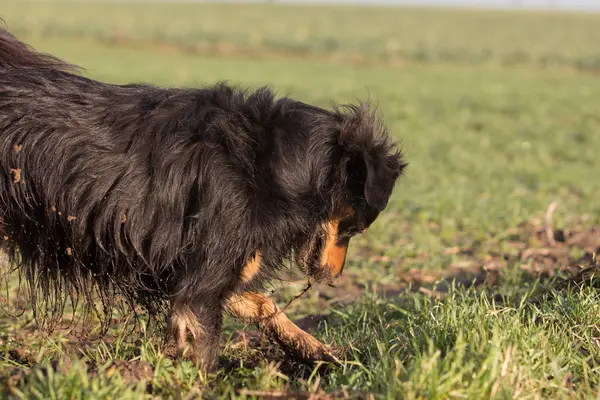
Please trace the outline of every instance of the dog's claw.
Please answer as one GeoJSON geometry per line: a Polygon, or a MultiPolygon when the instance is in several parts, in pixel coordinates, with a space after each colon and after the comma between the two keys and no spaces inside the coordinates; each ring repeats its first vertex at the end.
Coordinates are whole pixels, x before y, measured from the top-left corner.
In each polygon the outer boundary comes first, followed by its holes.
{"type": "Polygon", "coordinates": [[[343,363],[338,359],[328,347],[312,336],[307,333],[305,333],[297,338],[300,339],[295,343],[283,343],[284,350],[289,354],[300,361],[309,364],[315,364],[320,362],[329,363],[340,367],[343,363]]]}
{"type": "Polygon", "coordinates": [[[337,366],[341,366],[343,364],[342,363],[334,354],[329,351],[326,351],[323,355],[323,361],[333,364],[337,366]]]}

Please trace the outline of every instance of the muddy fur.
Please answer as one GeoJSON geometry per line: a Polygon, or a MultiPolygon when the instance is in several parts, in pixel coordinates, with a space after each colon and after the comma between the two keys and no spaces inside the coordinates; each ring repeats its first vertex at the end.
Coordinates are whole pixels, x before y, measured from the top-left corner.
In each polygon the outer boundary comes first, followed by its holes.
{"type": "Polygon", "coordinates": [[[51,56],[40,54],[0,28],[0,209],[4,249],[28,285],[35,304],[47,306],[35,316],[44,320],[49,312],[59,315],[67,298],[99,299],[107,310],[117,294],[132,307],[140,306],[154,313],[168,311],[173,303],[183,304],[209,335],[219,335],[225,301],[234,293],[262,290],[263,284],[275,276],[286,260],[298,261],[304,271],[325,282],[335,277],[320,275],[323,227],[333,217],[346,218],[340,222],[339,240],[344,243],[369,225],[386,206],[393,189],[406,164],[401,153],[389,139],[378,112],[365,103],[324,109],[287,98],[278,98],[267,88],[250,91],[222,83],[208,88],[162,88],[145,84],[115,85],[84,78],[76,68],[51,56]],[[242,279],[243,268],[260,251],[260,269],[253,272],[252,279],[242,279]]]}

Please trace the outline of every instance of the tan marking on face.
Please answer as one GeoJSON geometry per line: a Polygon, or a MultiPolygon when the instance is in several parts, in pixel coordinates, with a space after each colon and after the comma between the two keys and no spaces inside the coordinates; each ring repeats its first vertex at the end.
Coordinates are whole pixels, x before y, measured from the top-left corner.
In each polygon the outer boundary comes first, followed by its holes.
{"type": "Polygon", "coordinates": [[[301,329],[288,318],[271,299],[260,293],[247,292],[242,294],[234,294],[228,300],[226,305],[227,311],[235,317],[249,323],[257,324],[260,329],[267,334],[275,338],[282,347],[287,351],[296,355],[305,360],[320,360],[332,362],[339,362],[322,343],[306,332],[301,329]]]}
{"type": "Polygon", "coordinates": [[[338,243],[338,238],[340,219],[336,218],[328,221],[324,227],[325,233],[325,243],[322,252],[320,262],[321,267],[328,270],[328,275],[332,278],[337,277],[341,272],[344,266],[348,247],[348,243],[342,244],[338,243]]]}
{"type": "Polygon", "coordinates": [[[257,275],[260,270],[260,266],[262,258],[260,251],[258,251],[246,264],[242,269],[240,277],[243,282],[247,282],[257,275]]]}

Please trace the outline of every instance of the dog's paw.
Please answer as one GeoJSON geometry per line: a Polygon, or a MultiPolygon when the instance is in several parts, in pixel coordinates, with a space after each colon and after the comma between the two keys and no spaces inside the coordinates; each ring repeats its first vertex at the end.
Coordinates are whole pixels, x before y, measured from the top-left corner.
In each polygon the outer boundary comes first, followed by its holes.
{"type": "Polygon", "coordinates": [[[294,337],[293,340],[281,343],[284,350],[288,355],[301,362],[308,364],[327,363],[340,366],[342,363],[338,357],[338,353],[337,349],[326,346],[318,340],[306,332],[302,332],[294,337]]]}

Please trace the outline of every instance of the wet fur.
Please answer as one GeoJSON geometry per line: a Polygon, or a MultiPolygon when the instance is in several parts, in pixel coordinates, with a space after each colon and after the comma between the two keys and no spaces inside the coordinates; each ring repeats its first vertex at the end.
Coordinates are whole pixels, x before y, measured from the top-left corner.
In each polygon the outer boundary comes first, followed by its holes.
{"type": "Polygon", "coordinates": [[[287,98],[276,98],[267,87],[251,92],[224,84],[202,89],[164,88],[143,84],[115,85],[84,78],[75,68],[51,56],[39,54],[0,28],[0,212],[3,226],[4,250],[28,284],[36,304],[51,305],[36,317],[46,318],[46,310],[60,315],[65,300],[73,296],[93,300],[99,296],[107,310],[117,293],[132,306],[141,306],[153,313],[166,311],[171,303],[184,304],[185,318],[175,313],[176,325],[194,315],[208,335],[218,335],[225,303],[232,293],[259,292],[267,280],[274,277],[286,260],[294,259],[303,265],[306,273],[319,274],[311,252],[325,222],[349,206],[358,211],[366,226],[385,208],[396,181],[406,166],[400,153],[390,141],[377,113],[366,105],[335,107],[331,111],[287,98]],[[242,269],[259,251],[262,258],[251,279],[242,279],[242,269]]]}

